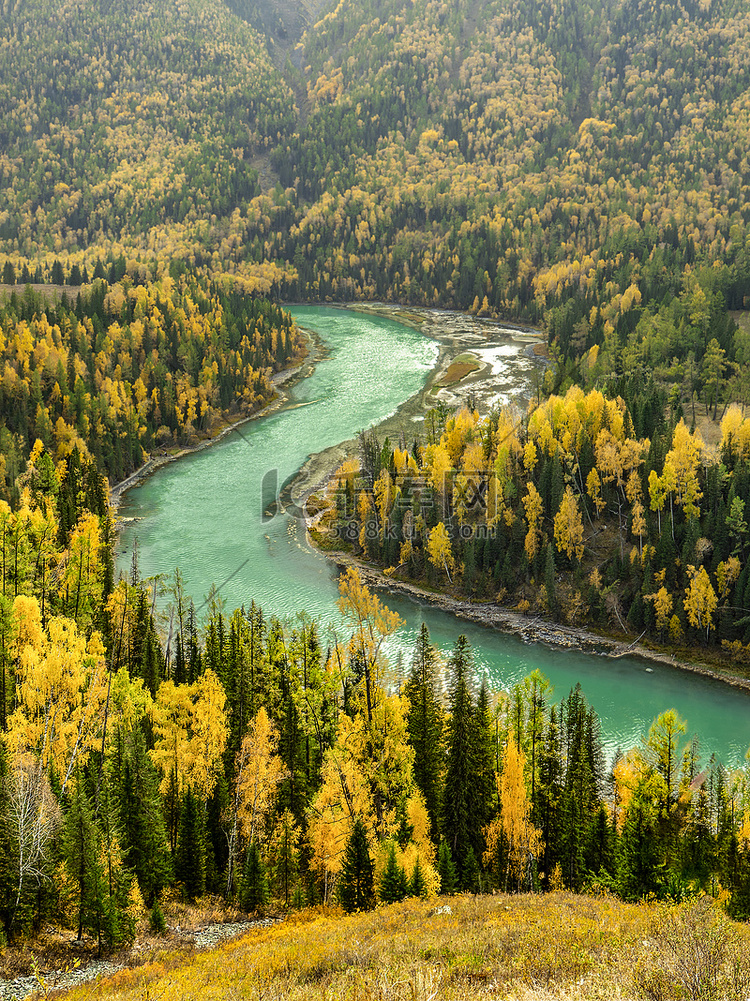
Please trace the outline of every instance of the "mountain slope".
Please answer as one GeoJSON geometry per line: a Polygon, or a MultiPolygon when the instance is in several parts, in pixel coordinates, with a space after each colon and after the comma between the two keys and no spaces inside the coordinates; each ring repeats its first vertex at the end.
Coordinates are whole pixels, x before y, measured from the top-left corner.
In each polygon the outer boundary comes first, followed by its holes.
{"type": "MultiPolygon", "coordinates": [[[[238,272],[296,299],[391,299],[546,322],[564,363],[595,347],[602,348],[600,369],[607,376],[627,368],[622,355],[637,328],[636,347],[650,334],[638,325],[676,301],[687,303],[684,314],[666,317],[671,339],[690,346],[699,367],[713,331],[728,360],[739,362],[725,310],[750,304],[750,62],[750,0],[716,0],[660,6],[634,0],[573,0],[563,5],[530,0],[365,0],[343,0],[311,26],[296,49],[291,44],[318,8],[233,0],[238,15],[220,2],[116,0],[106,8],[32,0],[17,14],[7,1],[0,24],[0,178],[0,247],[19,273],[28,261],[50,268],[55,256],[80,264],[123,254],[152,266],[178,257],[208,270],[238,272]],[[36,55],[43,50],[56,71],[52,84],[36,55]],[[265,172],[261,193],[252,163],[265,172]],[[243,17],[270,33],[264,40],[243,17]]],[[[675,353],[671,342],[656,361],[669,365],[675,353]]]]}
{"type": "MultiPolygon", "coordinates": [[[[100,984],[96,996],[107,999],[154,997],[168,999],[246,997],[277,999],[359,998],[368,1001],[428,1001],[435,998],[468,1001],[485,997],[534,999],[699,998],[726,1001],[745,999],[750,979],[747,955],[747,929],[730,924],[707,899],[673,909],[558,893],[540,896],[452,897],[427,902],[412,900],[348,918],[304,912],[282,924],[250,933],[245,938],[166,969],[159,964],[118,975],[112,984],[100,984]]],[[[90,986],[69,994],[71,1000],[90,996],[90,986]]]]}
{"type": "Polygon", "coordinates": [[[122,0],[93,5],[71,0],[59,6],[46,0],[30,0],[19,8],[6,2],[0,20],[0,178],[2,185],[0,236],[4,250],[37,260],[52,252],[62,255],[97,246],[109,255],[123,251],[152,257],[171,253],[184,232],[192,230],[188,246],[211,243],[215,221],[245,207],[257,191],[255,174],[247,165],[247,155],[288,131],[295,119],[291,93],[272,65],[264,41],[218,2],[122,0]]]}

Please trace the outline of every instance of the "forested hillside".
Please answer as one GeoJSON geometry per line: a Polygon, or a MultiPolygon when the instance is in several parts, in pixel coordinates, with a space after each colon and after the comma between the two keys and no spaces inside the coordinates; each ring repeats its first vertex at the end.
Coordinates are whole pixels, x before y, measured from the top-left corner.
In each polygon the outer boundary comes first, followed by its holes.
{"type": "Polygon", "coordinates": [[[597,717],[578,689],[554,699],[538,674],[495,699],[474,684],[473,656],[463,636],[443,664],[424,630],[401,688],[382,652],[398,621],[351,571],[342,577],[340,609],[350,631],[337,637],[316,622],[266,620],[258,603],[225,612],[214,592],[202,622],[175,574],[168,624],[156,621],[156,595],[134,564],[128,580],[115,581],[106,482],[127,475],[152,449],[189,444],[269,400],[271,373],[292,362],[301,347],[293,322],[273,301],[378,299],[455,308],[544,324],[553,361],[528,414],[433,411],[421,442],[362,440],[362,460],[341,470],[330,524],[363,554],[402,574],[577,622],[585,618],[750,658],[747,504],[750,500],[750,421],[736,404],[750,403],[750,333],[727,313],[750,306],[750,0],[665,5],[521,0],[343,0],[310,28],[285,63],[255,27],[282,31],[251,0],[117,0],[108,5],[5,0],[0,15],[0,423],[0,671],[0,919],[9,938],[52,918],[113,948],[132,938],[140,921],[163,926],[159,900],[214,892],[250,910],[338,900],[348,911],[439,891],[584,889],[675,899],[711,892],[737,917],[750,916],[750,778],[701,757],[668,706],[639,746],[605,766],[597,717]],[[700,437],[695,409],[717,432],[713,450],[700,437]]]}
{"type": "MultiPolygon", "coordinates": [[[[626,2],[597,5],[581,0],[561,8],[505,0],[363,4],[343,2],[309,31],[287,72],[302,112],[298,117],[290,86],[272,66],[264,40],[217,0],[197,8],[121,4],[102,12],[71,3],[53,11],[39,0],[18,14],[5,7],[2,93],[3,249],[11,256],[88,255],[94,245],[123,248],[147,261],[176,253],[214,267],[246,261],[278,263],[288,277],[290,295],[395,298],[534,317],[556,307],[568,335],[585,319],[584,340],[631,332],[646,305],[656,308],[680,291],[695,260],[728,265],[720,290],[729,306],[740,306],[750,291],[747,252],[748,127],[747,4],[733,1],[653,7],[626,2]],[[271,148],[281,183],[275,194],[259,196],[252,157],[271,148]],[[57,70],[51,84],[34,53],[42,47],[57,70]],[[634,284],[641,299],[622,308],[621,295],[634,284]]],[[[254,5],[238,6],[253,21],[254,5]]]]}
{"type": "Polygon", "coordinates": [[[170,587],[169,636],[163,643],[153,613],[153,585],[141,579],[135,559],[128,580],[113,581],[110,521],[103,484],[91,460],[75,455],[62,482],[41,442],[30,459],[17,511],[0,502],[3,574],[0,601],[0,917],[3,935],[13,939],[46,921],[59,921],[110,950],[133,939],[138,927],[163,928],[162,902],[198,899],[209,891],[250,912],[338,902],[349,912],[403,899],[497,888],[508,892],[595,888],[636,900],[645,895],[674,900],[721,890],[721,900],[735,918],[750,915],[750,779],[747,768],[729,772],[718,760],[701,761],[698,739],[687,739],[685,721],[666,708],[640,745],[605,764],[598,717],[578,687],[556,699],[547,680],[537,672],[502,695],[476,685],[472,650],[462,635],[445,662],[423,626],[401,687],[382,650],[401,621],[349,571],[341,578],[339,605],[346,629],[338,636],[302,614],[288,624],[266,616],[255,602],[226,614],[213,593],[201,621],[176,572],[170,587]]]}
{"type": "Polygon", "coordinates": [[[84,253],[97,246],[116,256],[121,246],[145,259],[178,254],[191,259],[196,249],[210,245],[198,232],[219,234],[213,229],[257,195],[257,174],[247,164],[247,155],[288,131],[294,120],[290,91],[272,67],[263,41],[218,3],[112,3],[103,8],[75,2],[59,5],[33,0],[20,8],[6,2],[0,23],[3,57],[0,73],[0,167],[3,191],[0,236],[7,248],[32,259],[56,252],[84,253]]]}
{"type": "MultiPolygon", "coordinates": [[[[750,12],[746,1],[652,6],[619,0],[602,6],[579,0],[563,7],[513,0],[360,4],[345,0],[309,29],[281,73],[277,47],[248,25],[266,23],[255,4],[155,7],[122,3],[103,11],[73,3],[52,10],[37,0],[18,13],[6,4],[2,20],[0,245],[10,278],[50,280],[55,262],[71,283],[122,253],[154,271],[177,256],[199,268],[243,274],[250,289],[308,299],[394,299],[545,322],[563,365],[597,344],[607,373],[635,364],[663,367],[673,381],[684,376],[684,363],[700,366],[709,340],[716,336],[730,366],[746,361],[724,311],[743,307],[750,292],[748,225],[750,98],[746,53],[750,12]],[[42,48],[56,70],[51,82],[35,53],[42,48]]],[[[299,22],[281,3],[269,12],[277,39],[299,33],[299,22]]]]}
{"type": "Polygon", "coordinates": [[[247,297],[231,285],[223,288],[204,280],[164,277],[157,282],[135,281],[124,273],[111,285],[100,277],[78,294],[74,305],[66,298],[54,305],[28,288],[0,306],[0,362],[4,367],[0,393],[0,496],[16,502],[20,494],[17,480],[36,441],[51,453],[57,479],[66,478],[73,454],[93,457],[96,468],[115,483],[138,468],[153,448],[194,443],[268,403],[274,394],[270,376],[300,354],[302,344],[290,315],[266,300],[247,297]]]}

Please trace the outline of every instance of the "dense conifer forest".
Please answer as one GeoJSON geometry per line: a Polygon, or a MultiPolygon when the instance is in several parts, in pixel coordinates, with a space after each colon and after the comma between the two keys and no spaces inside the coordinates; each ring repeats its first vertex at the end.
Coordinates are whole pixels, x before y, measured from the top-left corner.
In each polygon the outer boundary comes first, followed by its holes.
{"type": "Polygon", "coordinates": [[[588,623],[620,633],[649,634],[653,641],[720,651],[725,662],[748,663],[750,650],[746,507],[748,503],[750,422],[736,403],[725,409],[718,447],[709,447],[698,430],[689,430],[676,396],[669,402],[654,380],[635,375],[616,380],[631,406],[622,397],[571,387],[564,396],[552,394],[525,419],[504,409],[483,418],[465,408],[454,414],[442,407],[428,413],[426,442],[392,448],[387,438],[381,446],[373,432],[361,435],[361,458],[343,464],[328,491],[325,515],[316,530],[322,545],[347,550],[381,565],[391,579],[411,580],[575,624],[588,623]]]}
{"type": "Polygon", "coordinates": [[[98,470],[115,483],[135,471],[153,449],[193,443],[270,402],[274,394],[270,376],[301,354],[302,342],[289,314],[264,299],[247,297],[234,288],[194,278],[163,276],[159,281],[135,280],[125,273],[110,285],[103,277],[54,305],[28,287],[0,306],[0,360],[5,368],[0,393],[0,442],[3,463],[0,496],[18,501],[17,478],[37,440],[49,453],[46,460],[66,465],[73,453],[92,457],[98,470]]]}
{"type": "Polygon", "coordinates": [[[219,895],[249,911],[340,901],[348,911],[402,899],[460,892],[606,889],[632,901],[647,896],[677,900],[719,887],[732,916],[750,915],[748,770],[728,772],[719,761],[701,761],[699,740],[686,738],[684,721],[671,709],[656,718],[642,745],[605,761],[598,718],[579,687],[553,701],[548,680],[537,672],[504,694],[477,684],[470,645],[461,635],[444,661],[423,627],[405,676],[399,678],[384,656],[383,646],[401,622],[351,569],[341,577],[339,605],[347,628],[339,636],[301,614],[289,623],[266,617],[256,602],[227,614],[213,595],[201,621],[176,572],[170,588],[170,635],[164,644],[154,621],[152,592],[134,560],[128,580],[113,581],[110,514],[93,458],[74,460],[63,483],[41,442],[32,452],[17,511],[4,504],[1,616],[2,836],[0,843],[0,909],[5,937],[12,939],[44,920],[59,920],[110,949],[128,941],[146,914],[158,928],[161,900],[219,895]]]}
{"type": "Polygon", "coordinates": [[[593,890],[676,901],[710,892],[737,918],[750,917],[750,777],[702,758],[683,721],[666,706],[641,745],[605,762],[597,717],[578,688],[555,699],[538,673],[503,694],[479,684],[464,636],[444,663],[423,630],[404,678],[388,666],[383,647],[400,622],[350,569],[339,583],[346,635],[303,617],[287,623],[263,615],[262,596],[228,612],[214,593],[200,616],[174,573],[168,628],[156,620],[156,595],[134,562],[128,579],[115,580],[108,486],[138,468],[150,453],[190,445],[271,399],[273,374],[300,357],[300,335],[279,302],[379,300],[456,309],[544,326],[551,363],[528,413],[433,410],[421,440],[390,443],[363,434],[360,459],[341,468],[322,527],[392,573],[551,616],[714,649],[741,663],[750,657],[747,503],[750,499],[750,327],[750,116],[747,0],[546,4],[532,0],[341,0],[299,37],[249,2],[116,0],[108,5],[3,2],[0,8],[0,463],[0,919],[8,941],[54,919],[112,949],[132,939],[139,921],[163,928],[162,903],[213,894],[252,912],[339,901],[346,911],[441,892],[593,890]]]}

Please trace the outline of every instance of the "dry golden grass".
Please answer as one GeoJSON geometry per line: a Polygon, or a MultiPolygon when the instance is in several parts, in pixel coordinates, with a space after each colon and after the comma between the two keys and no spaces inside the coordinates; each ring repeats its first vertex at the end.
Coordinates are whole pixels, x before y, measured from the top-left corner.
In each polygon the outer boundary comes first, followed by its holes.
{"type": "Polygon", "coordinates": [[[558,893],[545,896],[454,897],[427,902],[412,900],[348,918],[336,912],[303,912],[274,927],[259,929],[212,952],[183,958],[173,955],[136,970],[123,972],[106,982],[81,988],[68,995],[70,999],[221,1001],[240,998],[261,1001],[467,1001],[488,998],[540,1001],[544,999],[650,999],[656,1001],[692,998],[708,1001],[744,1001],[750,991],[750,937],[746,928],[732,924],[708,901],[677,909],[626,904],[616,900],[558,893]]]}
{"type": "Polygon", "coordinates": [[[463,355],[451,363],[446,372],[436,385],[441,386],[448,386],[458,383],[470,374],[479,370],[482,366],[477,359],[463,355]]]}

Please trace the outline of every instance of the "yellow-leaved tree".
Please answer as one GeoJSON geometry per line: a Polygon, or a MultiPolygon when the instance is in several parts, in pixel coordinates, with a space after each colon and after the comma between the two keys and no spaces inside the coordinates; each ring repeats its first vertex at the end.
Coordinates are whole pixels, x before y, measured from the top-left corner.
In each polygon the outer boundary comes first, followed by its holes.
{"type": "Polygon", "coordinates": [[[529,560],[532,560],[538,551],[542,539],[541,522],[543,511],[543,504],[541,496],[533,483],[529,481],[527,485],[527,494],[523,499],[528,529],[525,540],[525,550],[529,560]]]}
{"type": "Polygon", "coordinates": [[[76,765],[82,762],[101,738],[107,687],[107,676],[103,646],[99,634],[95,632],[88,641],[79,632],[75,621],[62,617],[52,617],[45,630],[42,625],[40,608],[36,598],[19,595],[13,603],[13,619],[16,624],[15,653],[18,665],[17,707],[8,722],[8,745],[14,757],[29,751],[38,756],[45,771],[56,773],[64,793],[76,765]]]}
{"type": "Polygon", "coordinates": [[[501,809],[499,815],[483,830],[488,848],[484,855],[485,865],[493,867],[499,878],[504,878],[506,886],[512,886],[518,891],[525,887],[530,888],[534,862],[540,857],[543,847],[541,832],[532,824],[530,802],[527,794],[524,774],[525,756],[513,739],[509,739],[506,745],[502,773],[496,776],[501,809]],[[507,845],[506,872],[500,873],[500,844],[503,839],[507,845]]]}
{"type": "Polygon", "coordinates": [[[353,716],[341,715],[335,743],[325,754],[322,772],[322,786],[310,809],[308,835],[313,854],[313,864],[322,876],[327,887],[340,871],[346,842],[353,822],[357,817],[380,839],[393,836],[398,828],[397,808],[413,793],[413,752],[408,743],[404,700],[395,695],[388,695],[380,689],[370,721],[362,710],[353,716]]]}
{"type": "Polygon", "coordinates": [[[227,870],[227,894],[231,893],[234,886],[236,863],[239,852],[239,836],[240,830],[249,843],[257,841],[263,832],[266,820],[274,807],[278,785],[286,775],[286,770],[278,752],[278,732],[262,706],[253,720],[236,756],[235,767],[235,786],[229,830],[229,856],[227,870]]]}
{"type": "Polygon", "coordinates": [[[714,627],[713,616],[718,605],[718,599],[704,565],[697,569],[690,564],[687,569],[690,582],[686,590],[686,596],[684,602],[684,607],[690,624],[697,629],[705,629],[707,640],[710,632],[714,627]]]}
{"type": "Polygon", "coordinates": [[[581,560],[584,550],[583,538],[584,534],[583,522],[577,500],[571,487],[567,485],[560,506],[554,520],[554,536],[556,545],[559,552],[565,551],[569,559],[581,560]]]}
{"type": "Polygon", "coordinates": [[[172,784],[178,796],[188,788],[205,801],[211,795],[221,768],[221,757],[226,746],[228,731],[225,690],[214,672],[208,669],[191,685],[177,685],[171,680],[164,681],[159,687],[152,711],[154,730],[154,749],[150,752],[153,762],[162,774],[161,791],[166,792],[172,784]]]}
{"type": "Polygon", "coordinates": [[[443,522],[439,522],[429,533],[427,549],[429,561],[439,570],[443,570],[447,574],[449,581],[452,581],[451,572],[455,567],[455,562],[452,551],[451,541],[446,528],[443,522]]]}
{"type": "Polygon", "coordinates": [[[385,664],[381,657],[382,643],[404,623],[399,615],[386,607],[364,584],[358,571],[354,568],[349,568],[340,580],[338,606],[342,614],[354,627],[349,643],[350,658],[361,666],[364,680],[365,700],[368,719],[372,719],[376,693],[385,664]]]}

